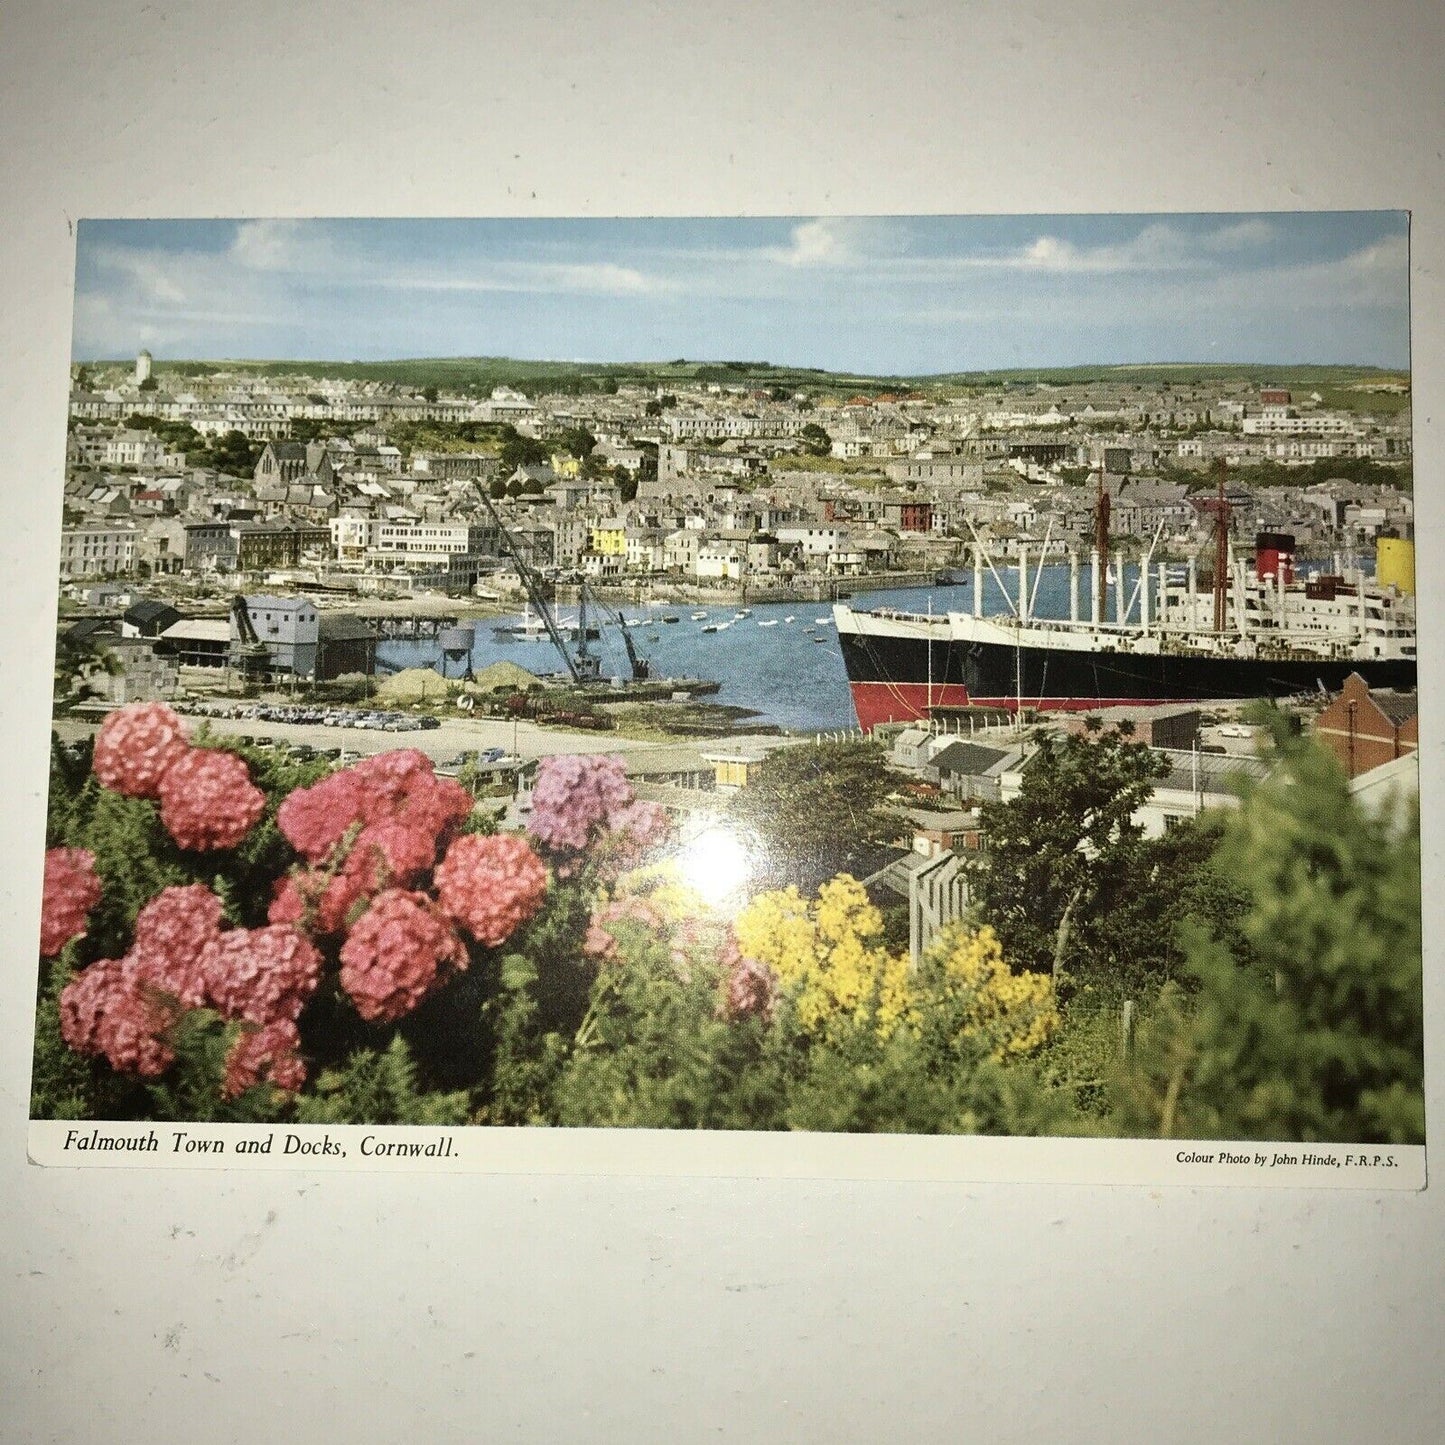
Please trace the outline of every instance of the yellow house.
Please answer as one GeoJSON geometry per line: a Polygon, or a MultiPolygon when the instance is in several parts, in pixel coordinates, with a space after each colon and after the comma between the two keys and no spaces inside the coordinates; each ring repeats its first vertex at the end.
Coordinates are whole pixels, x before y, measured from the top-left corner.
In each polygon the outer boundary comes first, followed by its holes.
{"type": "Polygon", "coordinates": [[[550,461],[552,469],[558,477],[572,478],[580,475],[581,467],[581,460],[569,453],[560,453],[551,455],[550,461]]]}
{"type": "Polygon", "coordinates": [[[621,519],[610,519],[597,522],[592,526],[590,536],[590,550],[605,556],[625,556],[627,552],[626,526],[621,519]]]}

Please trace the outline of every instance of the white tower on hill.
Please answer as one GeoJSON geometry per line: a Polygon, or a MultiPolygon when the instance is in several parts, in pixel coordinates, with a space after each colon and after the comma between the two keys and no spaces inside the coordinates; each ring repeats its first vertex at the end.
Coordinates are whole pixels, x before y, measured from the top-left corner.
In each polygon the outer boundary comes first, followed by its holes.
{"type": "Polygon", "coordinates": [[[152,354],[148,350],[142,349],[137,355],[135,364],[134,381],[137,386],[141,385],[151,377],[153,360],[152,354]]]}

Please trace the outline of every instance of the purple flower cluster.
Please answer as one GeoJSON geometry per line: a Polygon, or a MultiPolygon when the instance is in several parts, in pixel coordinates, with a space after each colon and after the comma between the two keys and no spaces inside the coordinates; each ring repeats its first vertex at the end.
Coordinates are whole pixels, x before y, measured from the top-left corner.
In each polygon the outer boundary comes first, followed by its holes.
{"type": "Polygon", "coordinates": [[[620,757],[612,755],[546,757],[540,761],[532,794],[532,810],[527,829],[546,849],[557,854],[576,854],[586,849],[596,833],[607,827],[612,816],[628,806],[635,799],[620,757]]]}
{"type": "Polygon", "coordinates": [[[600,878],[613,879],[638,866],[670,837],[670,820],[662,806],[637,800],[620,757],[608,755],[548,757],[540,761],[534,788],[528,830],[564,874],[574,871],[584,853],[592,853],[600,878]]]}

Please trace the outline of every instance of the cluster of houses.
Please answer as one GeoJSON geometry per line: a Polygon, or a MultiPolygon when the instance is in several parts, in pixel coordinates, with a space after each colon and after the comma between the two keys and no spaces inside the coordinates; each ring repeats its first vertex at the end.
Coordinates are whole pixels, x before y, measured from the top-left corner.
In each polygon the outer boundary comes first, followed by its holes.
{"type": "MultiPolygon", "coordinates": [[[[601,579],[663,577],[701,586],[776,585],[948,565],[975,534],[999,555],[1062,553],[1092,537],[1096,468],[1111,496],[1113,534],[1186,553],[1214,527],[1210,490],[1180,479],[1180,469],[1226,462],[1361,455],[1399,461],[1409,456],[1409,416],[1332,411],[1276,389],[1234,385],[1020,387],[953,398],[896,392],[842,399],[707,384],[664,396],[641,384],[594,396],[526,395],[501,387],[486,398],[419,396],[383,383],[228,374],[188,379],[188,391],[162,391],[143,352],[131,377],[108,389],[72,393],[60,580],[149,575],[312,582],[364,591],[502,591],[513,581],[499,521],[531,567],[601,579]],[[506,424],[549,459],[504,468],[495,445],[403,446],[392,438],[398,422],[506,424]],[[239,431],[259,451],[250,477],[199,468],[147,421],[187,424],[203,437],[239,431]],[[304,443],[287,435],[301,421],[338,433],[304,443]],[[560,442],[581,432],[595,441],[584,460],[560,442]]],[[[1410,492],[1338,479],[1314,486],[1229,487],[1236,531],[1290,531],[1301,547],[1362,545],[1381,531],[1411,532],[1410,492]]]]}

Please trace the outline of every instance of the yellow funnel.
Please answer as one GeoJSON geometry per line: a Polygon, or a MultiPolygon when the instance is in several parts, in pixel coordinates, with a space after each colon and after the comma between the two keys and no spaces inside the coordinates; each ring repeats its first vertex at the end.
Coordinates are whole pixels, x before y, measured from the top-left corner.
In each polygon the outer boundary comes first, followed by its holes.
{"type": "Polygon", "coordinates": [[[1415,591],[1414,546],[1411,540],[1397,538],[1381,537],[1377,539],[1376,564],[1377,583],[1382,586],[1394,585],[1401,592],[1413,595],[1415,591]]]}

